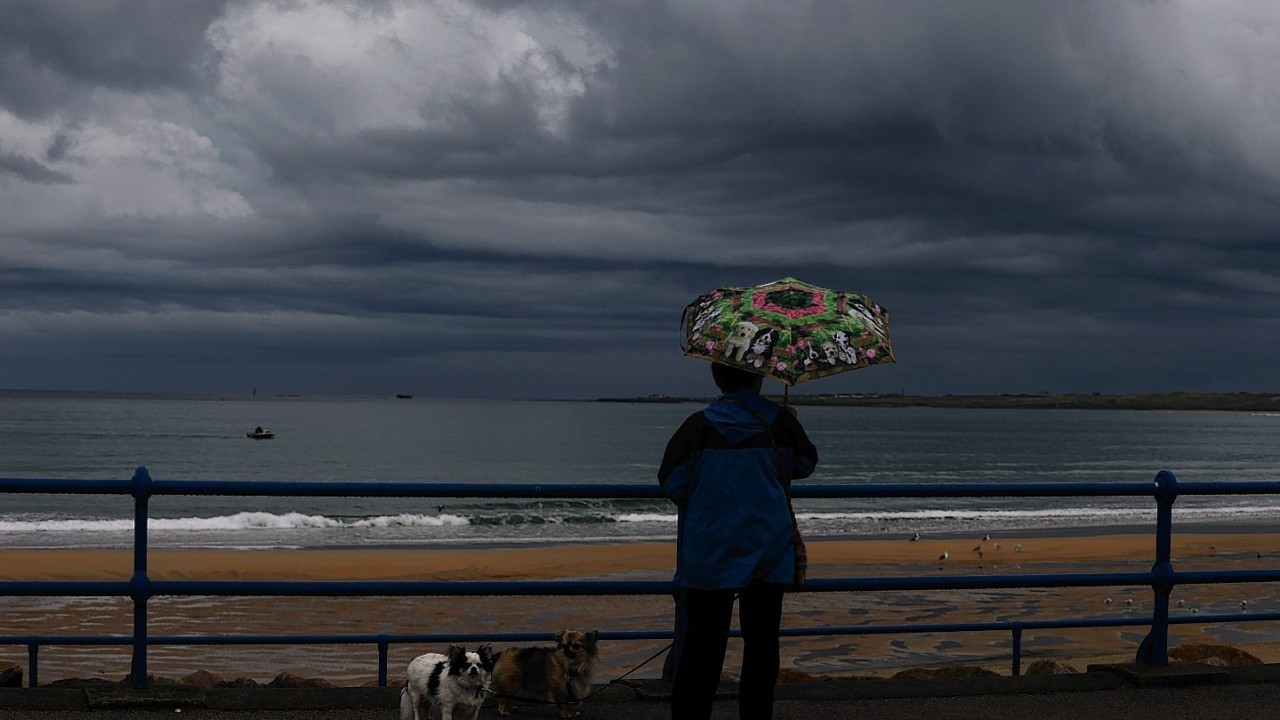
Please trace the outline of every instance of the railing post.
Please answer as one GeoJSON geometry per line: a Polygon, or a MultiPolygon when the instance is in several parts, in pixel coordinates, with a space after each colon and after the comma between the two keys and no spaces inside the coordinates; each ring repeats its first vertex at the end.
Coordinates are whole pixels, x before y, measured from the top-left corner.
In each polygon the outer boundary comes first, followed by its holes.
{"type": "Polygon", "coordinates": [[[1168,666],[1169,601],[1174,582],[1174,573],[1171,560],[1172,508],[1177,496],[1177,482],[1173,473],[1162,469],[1155,477],[1155,498],[1157,502],[1156,544],[1155,561],[1152,568],[1152,585],[1154,593],[1154,604],[1151,630],[1139,647],[1136,662],[1154,666],[1168,666]]]}
{"type": "Polygon", "coordinates": [[[389,649],[389,642],[385,636],[379,636],[378,641],[378,687],[385,687],[388,681],[389,649]]]}
{"type": "Polygon", "coordinates": [[[38,665],[39,643],[34,641],[28,643],[28,660],[29,672],[28,687],[35,688],[38,684],[38,665]]]}
{"type": "Polygon", "coordinates": [[[135,508],[134,517],[134,571],[131,580],[131,595],[134,605],[134,622],[131,673],[134,688],[145,689],[147,685],[148,602],[150,594],[148,571],[148,533],[149,501],[152,491],[152,481],[145,466],[138,466],[132,479],[135,508]]]}
{"type": "Polygon", "coordinates": [[[1015,625],[1012,629],[1012,661],[1011,676],[1016,677],[1020,676],[1021,646],[1022,632],[1023,628],[1019,625],[1015,625]]]}

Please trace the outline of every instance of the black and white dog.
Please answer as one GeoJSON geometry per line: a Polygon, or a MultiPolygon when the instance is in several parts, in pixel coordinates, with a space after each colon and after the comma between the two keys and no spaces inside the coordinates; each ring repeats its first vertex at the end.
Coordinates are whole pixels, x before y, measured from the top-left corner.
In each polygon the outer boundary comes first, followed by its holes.
{"type": "Polygon", "coordinates": [[[489,692],[494,662],[490,645],[482,645],[474,652],[468,652],[463,646],[451,645],[447,655],[429,653],[420,656],[408,663],[406,685],[401,694],[400,720],[430,720],[436,716],[436,712],[423,712],[423,704],[427,701],[433,710],[437,710],[440,720],[453,720],[454,708],[466,709],[466,720],[476,720],[485,696],[489,692]]]}

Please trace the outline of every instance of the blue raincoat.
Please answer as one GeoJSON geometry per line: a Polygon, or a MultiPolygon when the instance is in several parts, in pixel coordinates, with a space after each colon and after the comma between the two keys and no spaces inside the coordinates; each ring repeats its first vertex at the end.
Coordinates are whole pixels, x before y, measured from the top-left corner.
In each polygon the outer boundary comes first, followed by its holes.
{"type": "Polygon", "coordinates": [[[790,479],[808,477],[817,466],[817,451],[794,416],[752,391],[738,391],[723,396],[686,420],[668,442],[658,476],[664,494],[678,506],[677,568],[674,580],[679,587],[700,589],[741,588],[757,581],[790,585],[794,580],[793,527],[788,495],[790,479]],[[779,461],[785,466],[780,474],[779,461]]]}

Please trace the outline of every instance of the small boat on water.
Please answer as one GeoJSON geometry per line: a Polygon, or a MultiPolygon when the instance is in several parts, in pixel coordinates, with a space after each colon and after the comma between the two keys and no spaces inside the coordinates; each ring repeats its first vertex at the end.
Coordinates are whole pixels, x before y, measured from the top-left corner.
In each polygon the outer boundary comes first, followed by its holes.
{"type": "Polygon", "coordinates": [[[414,395],[406,393],[399,393],[394,396],[398,399],[412,399],[414,395]]]}
{"type": "Polygon", "coordinates": [[[247,432],[246,436],[252,439],[269,439],[274,438],[275,434],[270,429],[259,426],[252,431],[247,432]]]}

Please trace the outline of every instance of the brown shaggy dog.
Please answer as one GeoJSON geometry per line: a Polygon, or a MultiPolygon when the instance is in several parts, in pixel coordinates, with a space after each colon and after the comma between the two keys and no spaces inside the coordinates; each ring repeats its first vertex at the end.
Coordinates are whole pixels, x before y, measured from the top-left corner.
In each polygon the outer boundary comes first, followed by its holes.
{"type": "Polygon", "coordinates": [[[580,705],[589,692],[598,652],[597,647],[598,631],[582,632],[566,629],[557,634],[555,648],[537,647],[507,648],[497,653],[492,679],[492,688],[498,695],[499,716],[511,715],[510,697],[518,694],[558,704],[560,717],[567,718],[581,714],[580,705]]]}

